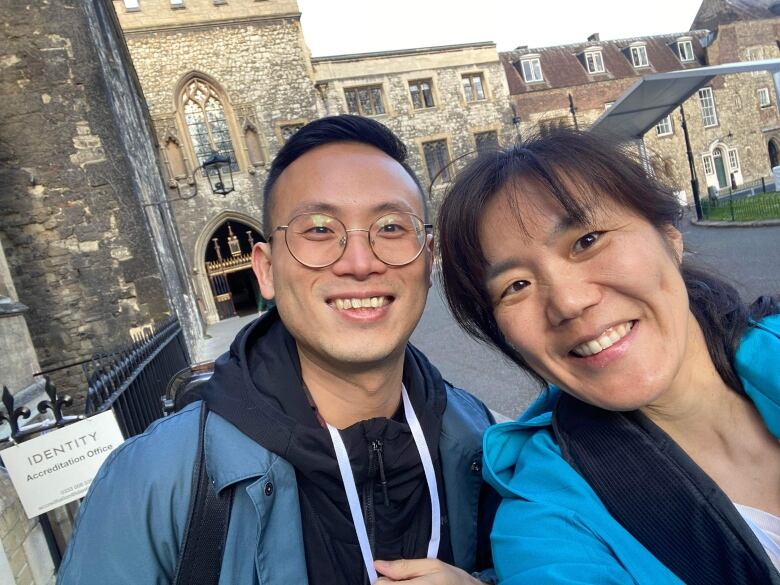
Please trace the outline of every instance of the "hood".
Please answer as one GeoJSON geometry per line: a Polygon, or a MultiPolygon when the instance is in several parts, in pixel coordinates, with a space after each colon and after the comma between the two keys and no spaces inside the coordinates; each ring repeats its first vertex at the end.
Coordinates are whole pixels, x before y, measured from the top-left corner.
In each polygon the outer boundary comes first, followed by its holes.
{"type": "MultiPolygon", "coordinates": [[[[304,391],[296,343],[281,321],[276,308],[243,328],[237,335],[228,351],[216,360],[214,374],[208,382],[194,391],[196,396],[206,402],[210,409],[224,418],[257,443],[286,459],[299,469],[298,459],[314,450],[321,453],[324,444],[329,455],[333,453],[328,431],[321,427],[304,391]]],[[[432,456],[437,452],[442,416],[446,403],[446,394],[441,376],[420,351],[408,343],[405,354],[403,380],[416,413],[421,422],[432,456]]],[[[371,427],[362,429],[367,436],[384,431],[384,426],[394,423],[393,419],[374,419],[356,424],[371,427]]],[[[335,458],[332,458],[333,473],[338,476],[335,458]]],[[[355,425],[341,432],[348,434],[355,425]]]]}
{"type": "Polygon", "coordinates": [[[744,389],[757,408],[769,430],[776,438],[780,439],[780,363],[777,358],[780,354],[780,313],[765,318],[757,323],[751,320],[751,325],[742,338],[735,357],[736,370],[742,381],[744,389]]]}
{"type": "Polygon", "coordinates": [[[522,472],[526,464],[536,465],[536,453],[540,446],[537,431],[545,427],[552,427],[552,415],[555,404],[560,394],[560,390],[554,386],[550,386],[539,396],[517,420],[495,425],[487,429],[483,437],[483,445],[484,459],[483,476],[503,497],[513,497],[528,490],[548,490],[550,486],[533,486],[533,476],[522,472]],[[520,487],[520,479],[531,480],[531,484],[520,487]]]}

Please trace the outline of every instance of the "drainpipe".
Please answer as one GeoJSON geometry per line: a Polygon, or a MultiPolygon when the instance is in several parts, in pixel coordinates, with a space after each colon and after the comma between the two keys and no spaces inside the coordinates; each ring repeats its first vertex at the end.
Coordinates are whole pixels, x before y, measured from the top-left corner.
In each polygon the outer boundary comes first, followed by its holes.
{"type": "Polygon", "coordinates": [[[579,130],[577,115],[576,114],[577,110],[574,104],[573,97],[571,93],[568,94],[569,106],[570,104],[569,110],[572,116],[574,124],[575,130],[579,130]]]}

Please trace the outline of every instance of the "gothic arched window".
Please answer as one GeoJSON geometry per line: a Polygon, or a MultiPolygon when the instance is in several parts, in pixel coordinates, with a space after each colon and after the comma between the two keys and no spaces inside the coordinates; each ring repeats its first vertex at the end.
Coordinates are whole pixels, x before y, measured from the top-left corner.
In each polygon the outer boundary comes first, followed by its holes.
{"type": "Polygon", "coordinates": [[[231,138],[223,104],[217,92],[212,85],[202,79],[194,78],[185,84],[181,97],[181,105],[185,121],[199,165],[209,158],[215,150],[221,155],[231,157],[233,171],[239,169],[231,138]]]}

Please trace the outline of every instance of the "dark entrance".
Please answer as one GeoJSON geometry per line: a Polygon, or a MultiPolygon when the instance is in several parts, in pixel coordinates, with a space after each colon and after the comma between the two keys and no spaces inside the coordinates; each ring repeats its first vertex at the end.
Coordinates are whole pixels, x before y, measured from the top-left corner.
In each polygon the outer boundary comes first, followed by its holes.
{"type": "Polygon", "coordinates": [[[213,234],[205,255],[205,262],[212,293],[220,320],[236,316],[255,314],[266,306],[251,268],[251,250],[255,243],[265,241],[260,233],[245,224],[235,221],[226,221],[213,234]]]}
{"type": "Polygon", "coordinates": [[[780,162],[778,159],[778,148],[775,140],[773,139],[769,141],[768,147],[768,151],[770,163],[770,168],[776,167],[780,162]]]}

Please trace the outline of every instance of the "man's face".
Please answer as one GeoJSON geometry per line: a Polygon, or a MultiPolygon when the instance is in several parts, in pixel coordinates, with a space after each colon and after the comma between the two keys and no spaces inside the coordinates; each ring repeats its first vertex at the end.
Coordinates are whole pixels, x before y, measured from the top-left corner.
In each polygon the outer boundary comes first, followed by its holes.
{"type": "MultiPolygon", "coordinates": [[[[272,244],[258,244],[253,253],[253,263],[263,296],[268,299],[274,298],[283,322],[296,340],[302,359],[310,359],[322,367],[359,371],[380,366],[403,355],[405,345],[422,314],[431,282],[432,236],[428,235],[423,253],[408,265],[397,267],[386,265],[372,253],[366,231],[350,231],[342,258],[329,266],[317,269],[304,266],[293,257],[285,243],[285,232],[274,231],[272,244]]],[[[411,212],[423,218],[424,213],[420,193],[415,183],[402,166],[378,149],[359,143],[333,143],[313,149],[296,160],[279,177],[273,192],[272,225],[285,225],[301,213],[324,213],[339,219],[348,229],[365,228],[380,216],[390,212],[411,212]]]]}

